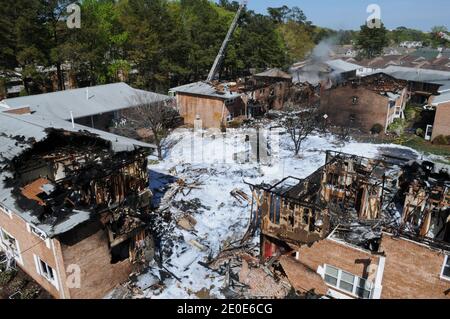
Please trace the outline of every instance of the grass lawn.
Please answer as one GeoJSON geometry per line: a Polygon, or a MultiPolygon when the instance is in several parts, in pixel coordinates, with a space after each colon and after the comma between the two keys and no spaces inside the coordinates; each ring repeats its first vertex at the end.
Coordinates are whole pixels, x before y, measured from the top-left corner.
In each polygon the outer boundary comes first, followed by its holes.
{"type": "Polygon", "coordinates": [[[446,164],[450,164],[450,146],[440,145],[435,145],[430,142],[425,140],[421,137],[411,134],[404,134],[403,136],[396,139],[394,141],[395,144],[406,146],[425,153],[428,154],[432,154],[442,156],[447,158],[446,164]]]}

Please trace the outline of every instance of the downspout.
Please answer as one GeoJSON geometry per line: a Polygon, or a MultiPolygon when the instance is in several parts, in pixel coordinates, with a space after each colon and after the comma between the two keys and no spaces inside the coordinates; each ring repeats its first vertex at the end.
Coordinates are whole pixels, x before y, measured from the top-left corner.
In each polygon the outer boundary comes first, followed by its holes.
{"type": "MultiPolygon", "coordinates": [[[[54,242],[54,239],[51,239],[51,242],[52,250],[56,266],[56,271],[58,276],[60,293],[62,298],[62,299],[66,299],[65,290],[65,285],[63,281],[63,276],[62,278],[61,273],[59,265],[59,261],[56,254],[54,242]]],[[[60,249],[59,252],[61,252],[60,249]]]]}
{"type": "Polygon", "coordinates": [[[387,259],[383,256],[381,256],[379,260],[376,277],[375,280],[373,292],[371,299],[381,299],[382,288],[382,282],[384,273],[385,263],[385,259],[387,259]]]}
{"type": "Polygon", "coordinates": [[[385,129],[385,133],[386,135],[388,131],[389,115],[390,106],[388,102],[387,108],[386,121],[385,129]]]}

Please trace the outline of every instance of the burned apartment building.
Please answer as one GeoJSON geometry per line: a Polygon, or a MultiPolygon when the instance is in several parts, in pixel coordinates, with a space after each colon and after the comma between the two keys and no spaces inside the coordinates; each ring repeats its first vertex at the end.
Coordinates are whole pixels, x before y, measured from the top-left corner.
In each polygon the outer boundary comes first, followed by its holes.
{"type": "Polygon", "coordinates": [[[427,108],[434,112],[434,117],[432,122],[428,123],[426,130],[426,138],[430,138],[432,142],[439,137],[450,137],[450,80],[444,92],[444,90],[437,96],[432,96],[427,104],[427,108]]]}
{"type": "Polygon", "coordinates": [[[388,128],[397,118],[404,118],[404,112],[409,96],[406,81],[399,80],[393,77],[383,73],[378,73],[372,75],[343,82],[327,90],[322,90],[320,105],[320,112],[327,115],[327,120],[331,126],[348,126],[355,129],[359,129],[365,132],[373,132],[377,126],[383,129],[381,132],[379,130],[375,133],[386,133],[388,128]]]}
{"type": "Polygon", "coordinates": [[[256,74],[246,79],[244,86],[241,90],[248,98],[248,103],[249,115],[254,116],[268,112],[270,110],[283,110],[288,99],[289,99],[292,85],[292,76],[289,74],[279,69],[275,68],[256,74]]]}
{"type": "Polygon", "coordinates": [[[450,284],[450,181],[447,168],[440,168],[429,162],[409,162],[401,168],[388,161],[376,160],[335,152],[327,152],[325,165],[310,176],[302,180],[290,177],[275,185],[250,185],[253,195],[253,226],[261,231],[261,257],[263,261],[278,261],[288,279],[297,292],[304,296],[346,299],[439,298],[450,298],[450,284]]]}
{"type": "Polygon", "coordinates": [[[184,120],[184,124],[193,126],[197,121],[201,121],[203,128],[220,128],[227,127],[228,123],[238,118],[247,116],[246,104],[242,98],[241,94],[231,89],[236,83],[221,83],[197,82],[170,89],[169,95],[176,98],[177,106],[180,115],[184,120]]]}
{"type": "Polygon", "coordinates": [[[71,123],[54,118],[46,118],[36,114],[15,114],[2,112],[0,116],[0,166],[0,248],[22,269],[55,298],[102,298],[117,285],[128,280],[129,275],[151,260],[153,249],[153,237],[148,225],[151,195],[147,167],[147,157],[154,146],[79,125],[72,126],[71,123]]]}

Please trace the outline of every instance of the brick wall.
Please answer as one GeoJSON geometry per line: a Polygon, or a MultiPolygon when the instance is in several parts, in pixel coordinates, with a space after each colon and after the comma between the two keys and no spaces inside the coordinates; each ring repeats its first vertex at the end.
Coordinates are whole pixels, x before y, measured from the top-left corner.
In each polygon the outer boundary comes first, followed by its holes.
{"type": "Polygon", "coordinates": [[[97,299],[102,298],[116,286],[128,280],[128,277],[131,272],[131,263],[127,260],[115,264],[111,264],[111,256],[107,237],[105,231],[101,230],[95,234],[72,246],[67,246],[61,243],[61,247],[64,263],[67,266],[72,264],[79,265],[81,272],[81,288],[69,289],[71,298],[82,299],[97,299]]]}
{"type": "MultiPolygon", "coordinates": [[[[37,256],[51,267],[57,272],[59,265],[57,268],[55,256],[57,252],[54,248],[53,241],[49,240],[50,244],[48,247],[45,241],[27,230],[27,223],[15,214],[11,214],[11,219],[0,207],[0,227],[16,239],[19,245],[20,254],[23,262],[22,264],[18,264],[22,270],[23,270],[54,297],[61,299],[62,295],[58,289],[45,278],[38,273],[33,255],[37,256]]],[[[59,280],[59,288],[61,288],[61,280],[59,280]]],[[[58,277],[60,279],[59,274],[58,277]]]]}
{"type": "Polygon", "coordinates": [[[438,135],[450,136],[450,102],[442,104],[441,104],[437,107],[433,129],[432,140],[434,140],[438,135]]]}
{"type": "Polygon", "coordinates": [[[367,132],[369,132],[375,124],[379,124],[385,127],[386,123],[389,99],[362,87],[354,88],[350,85],[342,86],[332,89],[323,91],[321,97],[320,112],[328,115],[330,124],[334,126],[350,126],[355,128],[359,128],[367,132]],[[353,97],[357,97],[359,102],[353,104],[353,97]],[[350,123],[350,119],[353,115],[355,119],[354,123],[350,123]]]}
{"type": "Polygon", "coordinates": [[[319,266],[326,264],[337,267],[360,277],[365,277],[367,271],[369,275],[369,279],[373,281],[376,271],[375,265],[378,265],[379,257],[372,255],[368,252],[363,251],[329,239],[326,239],[316,243],[310,247],[305,246],[299,249],[299,260],[309,268],[317,270],[319,266]]]}
{"type": "Polygon", "coordinates": [[[226,119],[229,113],[228,109],[224,105],[224,101],[221,99],[217,99],[198,96],[186,95],[179,93],[177,95],[177,103],[180,109],[180,114],[184,119],[185,124],[193,125],[198,114],[203,122],[203,128],[221,128],[222,112],[224,113],[222,118],[226,119]]]}
{"type": "Polygon", "coordinates": [[[442,280],[440,276],[445,257],[444,254],[413,242],[403,239],[396,239],[389,235],[384,234],[380,250],[385,252],[386,256],[386,261],[383,279],[382,299],[400,298],[404,299],[431,298],[450,298],[450,295],[445,296],[445,291],[450,290],[450,281],[442,280]]]}

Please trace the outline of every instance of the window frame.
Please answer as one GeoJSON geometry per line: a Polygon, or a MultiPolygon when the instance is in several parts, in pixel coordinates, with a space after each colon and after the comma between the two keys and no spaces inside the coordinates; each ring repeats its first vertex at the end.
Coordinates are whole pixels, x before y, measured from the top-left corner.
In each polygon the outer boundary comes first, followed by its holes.
{"type": "Polygon", "coordinates": [[[33,254],[34,259],[37,273],[44,278],[50,283],[58,290],[59,290],[58,282],[58,278],[57,274],[56,269],[51,266],[46,262],[43,260],[38,256],[33,254]],[[51,269],[52,278],[48,275],[50,271],[51,269]]]}
{"type": "Polygon", "coordinates": [[[12,211],[8,208],[2,204],[0,204],[0,212],[1,212],[8,216],[12,219],[12,211]]]}
{"type": "Polygon", "coordinates": [[[27,231],[33,235],[34,236],[45,242],[47,248],[51,248],[50,243],[50,239],[45,232],[44,232],[38,228],[28,223],[27,224],[27,231]]]}
{"type": "Polygon", "coordinates": [[[448,268],[450,269],[450,255],[445,255],[445,256],[443,264],[441,271],[440,278],[447,281],[450,281],[450,276],[446,276],[444,273],[445,269],[448,268]]]}
{"type": "Polygon", "coordinates": [[[23,261],[19,241],[7,231],[4,228],[0,227],[0,246],[6,250],[8,250],[9,246],[9,243],[6,243],[4,237],[5,235],[14,240],[15,247],[15,251],[13,251],[14,255],[14,259],[20,264],[23,265],[23,261]]]}
{"type": "Polygon", "coordinates": [[[351,296],[360,299],[371,299],[373,292],[374,286],[373,288],[373,283],[368,280],[353,274],[349,272],[328,264],[324,264],[324,271],[323,278],[327,286],[340,292],[351,296]],[[328,276],[336,279],[336,277],[329,275],[327,271],[329,267],[338,270],[336,286],[330,283],[324,279],[328,276]],[[349,283],[348,281],[342,279],[342,274],[344,273],[353,276],[353,283],[349,283]],[[352,285],[352,290],[351,292],[341,287],[341,282],[344,282],[346,284],[352,285]],[[364,297],[364,292],[368,292],[368,298],[364,297]],[[360,286],[362,281],[364,283],[364,287],[360,286]],[[369,287],[369,289],[366,288],[369,287]]]}

